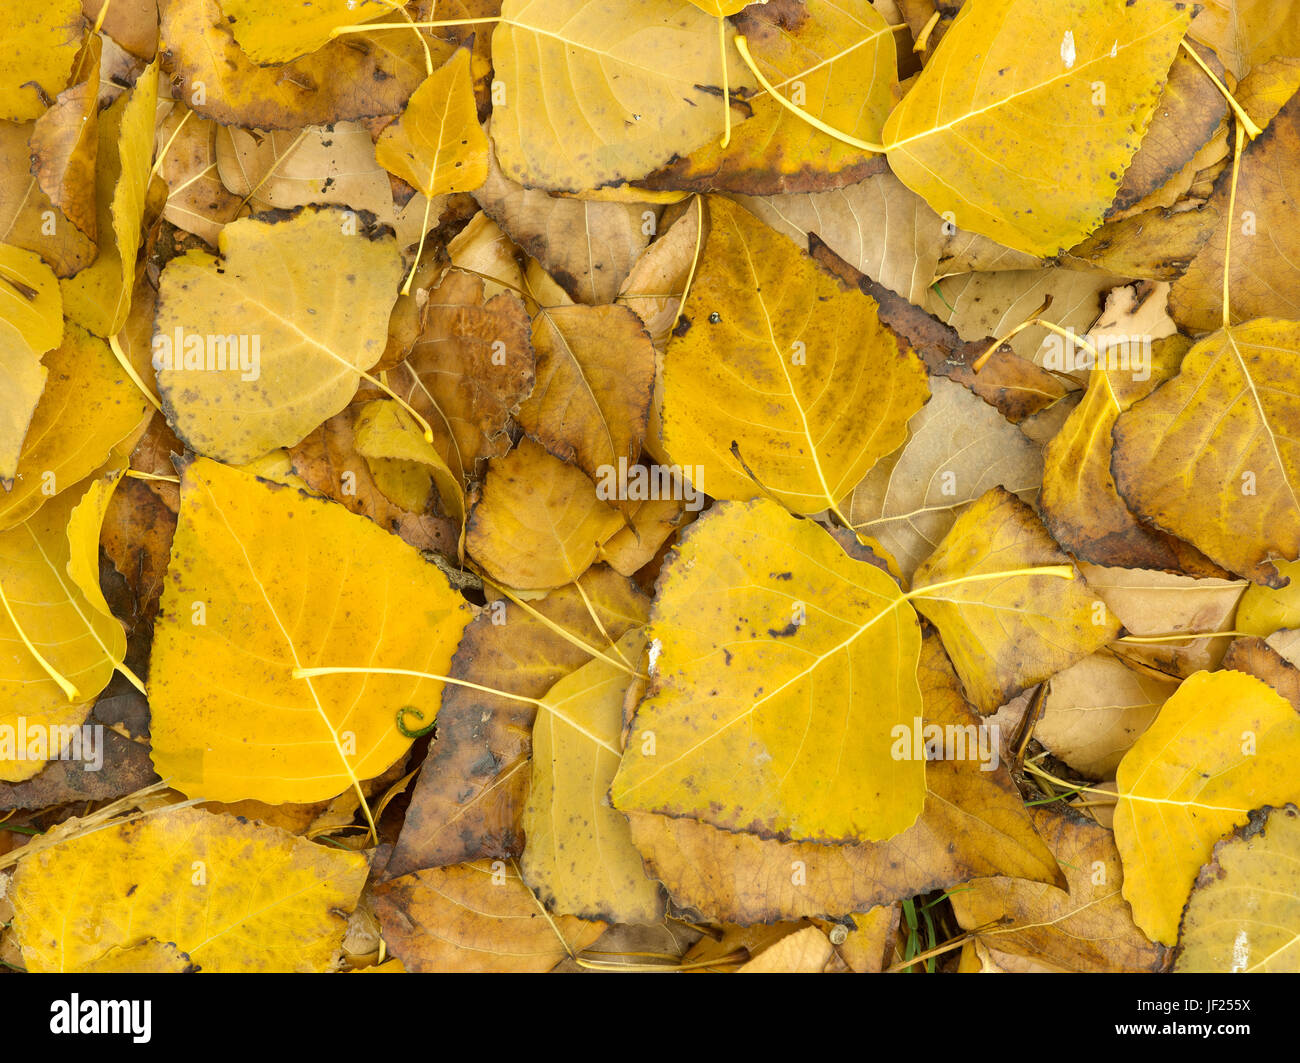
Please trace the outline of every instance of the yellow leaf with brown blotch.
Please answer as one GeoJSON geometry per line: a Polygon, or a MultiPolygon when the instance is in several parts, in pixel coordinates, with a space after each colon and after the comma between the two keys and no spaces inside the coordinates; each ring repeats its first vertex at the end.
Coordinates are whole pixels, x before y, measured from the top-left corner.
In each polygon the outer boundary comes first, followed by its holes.
{"type": "Polygon", "coordinates": [[[46,109],[47,101],[58,95],[67,83],[86,28],[79,0],[50,0],[34,5],[20,3],[6,4],[0,11],[0,37],[5,43],[5,53],[0,59],[0,119],[20,122],[37,118],[46,109]]]}
{"type": "Polygon", "coordinates": [[[21,449],[48,375],[41,356],[61,343],[63,332],[62,303],[57,278],[36,254],[5,244],[0,244],[0,396],[0,483],[10,487],[17,471],[21,449]]]}

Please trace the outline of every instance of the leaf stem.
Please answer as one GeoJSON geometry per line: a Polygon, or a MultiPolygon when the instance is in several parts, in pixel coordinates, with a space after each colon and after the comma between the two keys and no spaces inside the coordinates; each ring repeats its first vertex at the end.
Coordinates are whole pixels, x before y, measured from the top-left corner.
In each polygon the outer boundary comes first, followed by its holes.
{"type": "Polygon", "coordinates": [[[881,154],[887,151],[884,145],[858,139],[831,126],[794,104],[779,93],[758,68],[748,49],[746,38],[739,34],[735,39],[735,45],[741,57],[760,84],[776,101],[813,127],[837,140],[864,151],[881,154]]]}
{"type": "Polygon", "coordinates": [[[1230,326],[1230,302],[1229,298],[1230,278],[1230,251],[1232,236],[1232,230],[1235,224],[1235,205],[1240,164],[1244,142],[1244,129],[1241,123],[1237,123],[1233,157],[1233,163],[1225,238],[1224,257],[1222,271],[1222,325],[1225,330],[1230,326]]]}
{"type": "Polygon", "coordinates": [[[3,584],[0,582],[0,603],[23,644],[50,678],[56,682],[70,702],[82,700],[79,690],[51,664],[37,649],[26,634],[12,608],[4,591],[3,584]]]}
{"type": "Polygon", "coordinates": [[[1179,43],[1183,49],[1198,65],[1224,97],[1229,106],[1252,140],[1262,133],[1262,129],[1256,124],[1219,78],[1214,73],[1194,49],[1184,39],[1179,43]]]}
{"type": "Polygon", "coordinates": [[[729,78],[726,43],[726,21],[722,16],[718,16],[719,48],[721,61],[722,95],[724,115],[724,132],[720,146],[725,150],[729,145],[731,137],[731,121],[729,87],[729,78]]]}
{"type": "Polygon", "coordinates": [[[930,597],[929,592],[969,583],[1020,576],[1044,576],[1073,580],[1076,575],[1073,565],[1056,565],[1054,566],[1038,566],[987,573],[976,573],[913,589],[902,594],[903,600],[910,600],[916,597],[930,597]]]}
{"type": "MultiPolygon", "coordinates": [[[[326,667],[296,668],[292,670],[292,678],[310,678],[318,676],[342,674],[373,674],[406,676],[431,680],[472,689],[481,692],[513,700],[540,706],[544,703],[537,699],[514,694],[494,688],[443,675],[415,670],[398,669],[370,666],[332,666],[326,667]]],[[[403,707],[399,712],[399,716],[408,711],[423,719],[422,715],[409,707],[403,707]]]]}

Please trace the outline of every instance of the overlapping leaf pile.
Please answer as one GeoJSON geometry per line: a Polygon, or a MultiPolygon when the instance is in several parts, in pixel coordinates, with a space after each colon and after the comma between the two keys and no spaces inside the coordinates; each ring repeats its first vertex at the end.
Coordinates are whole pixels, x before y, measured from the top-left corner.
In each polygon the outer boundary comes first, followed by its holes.
{"type": "Polygon", "coordinates": [[[0,815],[0,963],[29,971],[514,970],[659,966],[722,970],[1297,970],[1296,762],[1300,745],[1300,338],[1293,211],[1300,180],[1300,44],[1259,4],[1230,0],[1199,13],[1174,0],[621,1],[617,15],[589,0],[307,0],[64,0],[0,12],[0,815]]]}

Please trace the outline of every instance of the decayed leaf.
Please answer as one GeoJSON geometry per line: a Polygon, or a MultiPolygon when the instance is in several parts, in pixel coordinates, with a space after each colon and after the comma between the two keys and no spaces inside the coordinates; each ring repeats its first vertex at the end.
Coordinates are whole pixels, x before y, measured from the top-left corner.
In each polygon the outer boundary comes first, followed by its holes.
{"type": "Polygon", "coordinates": [[[1182,918],[1174,970],[1181,972],[1232,973],[1297,972],[1296,946],[1300,941],[1300,896],[1297,892],[1294,865],[1300,858],[1300,813],[1294,805],[1252,812],[1249,823],[1215,845],[1212,858],[1200,871],[1182,918]]]}
{"type": "Polygon", "coordinates": [[[1297,667],[1296,649],[1297,631],[1278,631],[1265,640],[1256,636],[1246,636],[1233,641],[1224,657],[1223,668],[1249,673],[1262,680],[1289,701],[1300,711],[1300,667],[1297,667]]]}
{"type": "Polygon", "coordinates": [[[892,171],[940,213],[951,212],[955,224],[1031,254],[1049,256],[1076,244],[1100,222],[1144,133],[1191,12],[1157,0],[1069,0],[1045,8],[1031,0],[982,0],[966,4],[884,128],[884,142],[892,171]],[[1105,93],[1099,99],[1094,85],[1100,81],[1105,93]]]}
{"type": "Polygon", "coordinates": [[[1119,632],[1119,622],[1081,580],[1029,573],[945,588],[945,582],[980,573],[995,573],[1027,567],[1069,564],[1069,559],[1052,540],[1028,505],[1002,488],[993,488],[969,507],[955,522],[933,555],[914,574],[917,609],[938,626],[944,644],[971,701],[982,713],[990,713],[1025,689],[1076,662],[1111,640],[1119,632]]]}
{"type": "Polygon", "coordinates": [[[329,208],[304,208],[285,217],[265,216],[235,221],[221,230],[219,259],[197,250],[173,260],[163,270],[155,328],[154,363],[164,408],[176,433],[197,452],[236,464],[248,462],[277,447],[295,444],[328,417],[340,411],[354,395],[360,377],[384,352],[389,314],[397,295],[401,266],[391,234],[369,232],[355,214],[329,208]]]}
{"type": "MultiPolygon", "coordinates": [[[[812,915],[836,918],[925,890],[943,889],[976,876],[1003,875],[1064,886],[1066,880],[1033,828],[1021,795],[1003,766],[987,772],[979,760],[943,758],[926,765],[926,804],[917,824],[885,842],[835,846],[807,843],[782,843],[718,829],[696,820],[634,812],[629,815],[634,841],[646,857],[648,871],[663,882],[674,902],[714,920],[747,924],[812,915]]],[[[925,702],[925,724],[976,729],[978,718],[964,700],[957,680],[936,639],[923,639],[918,677],[925,702]]]]}
{"type": "Polygon", "coordinates": [[[815,232],[827,246],[857,270],[919,306],[926,306],[930,287],[935,279],[944,239],[944,220],[888,170],[843,188],[817,193],[740,198],[741,202],[766,223],[803,245],[809,232],[815,232]]]}
{"type": "Polygon", "coordinates": [[[1140,673],[1107,654],[1093,654],[1050,678],[1044,712],[1034,727],[1033,736],[1054,755],[1085,776],[1098,779],[1111,778],[1124,754],[1152,721],[1167,698],[1177,689],[1177,683],[1140,673]]]}
{"type": "Polygon", "coordinates": [[[162,776],[183,793],[217,800],[312,801],[330,798],[389,767],[410,745],[394,723],[398,710],[411,704],[433,720],[442,684],[410,676],[345,674],[294,678],[295,668],[378,666],[444,675],[471,610],[442,574],[393,536],[330,503],[200,458],[186,468],[182,482],[180,517],[153,647],[150,688],[154,763],[162,776]],[[303,569],[303,557],[315,559],[311,569],[303,569]]]}
{"type": "Polygon", "coordinates": [[[478,122],[472,85],[470,51],[461,48],[415,90],[398,120],[384,129],[374,147],[378,163],[428,197],[478,188],[487,177],[489,144],[478,122]]]}
{"type": "MultiPolygon", "coordinates": [[[[663,916],[663,904],[658,884],[646,876],[638,850],[633,847],[626,817],[608,805],[606,796],[622,756],[623,701],[631,679],[627,672],[597,658],[560,681],[542,698],[532,730],[532,780],[521,823],[527,841],[519,867],[523,876],[552,911],[606,922],[652,924],[663,916]]],[[[639,629],[626,635],[612,652],[635,665],[641,659],[646,641],[639,629]]]]}
{"type": "Polygon", "coordinates": [[[596,560],[601,544],[623,526],[623,517],[598,497],[594,483],[580,470],[553,457],[539,445],[526,438],[506,456],[493,461],[478,499],[470,508],[466,529],[465,549],[490,577],[510,587],[532,590],[559,587],[576,579],[596,560]]]}
{"type": "Polygon", "coordinates": [[[101,37],[91,37],[80,66],[84,80],[60,93],[56,101],[34,124],[30,140],[34,174],[40,187],[52,203],[90,240],[97,240],[95,177],[98,142],[97,125],[100,73],[101,37]]]}
{"type": "Polygon", "coordinates": [[[346,917],[357,901],[368,871],[363,855],[318,846],[280,830],[190,808],[163,811],[72,837],[21,861],[9,891],[15,907],[14,928],[28,971],[74,972],[110,962],[124,950],[131,950],[129,970],[155,969],[156,951],[142,946],[150,939],[171,944],[205,972],[300,972],[329,970],[336,961],[346,917]]]}
{"type": "MultiPolygon", "coordinates": [[[[536,710],[531,703],[452,685],[444,693],[438,719],[438,732],[412,794],[404,827],[387,869],[397,875],[423,867],[456,864],[484,857],[499,858],[518,855],[524,842],[518,825],[527,790],[531,725],[536,710]]],[[[566,675],[592,659],[585,646],[609,652],[605,637],[617,639],[647,619],[648,602],[633,583],[598,565],[581,578],[581,591],[571,584],[525,606],[500,599],[468,625],[448,675],[520,697],[540,698],[566,675]],[[599,629],[587,607],[587,601],[600,623],[599,629]]]]}
{"type": "Polygon", "coordinates": [[[605,923],[587,922],[565,915],[550,918],[520,879],[516,870],[500,861],[482,861],[450,867],[426,869],[384,883],[375,890],[375,906],[386,940],[408,971],[417,973],[478,972],[538,973],[548,971],[565,958],[592,944],[605,931],[605,923]]]}
{"type": "Polygon", "coordinates": [[[6,4],[0,15],[0,39],[5,40],[5,53],[0,64],[0,119],[11,121],[27,121],[36,118],[44,112],[50,100],[57,96],[67,83],[86,28],[81,12],[81,0],[52,0],[36,5],[6,4]]]}
{"type": "MultiPolygon", "coordinates": [[[[684,155],[722,132],[723,117],[718,96],[723,82],[716,21],[699,9],[668,0],[627,0],[614,19],[602,4],[586,0],[505,0],[491,44],[495,77],[503,84],[507,102],[495,110],[493,134],[498,158],[505,175],[529,187],[576,191],[637,179],[677,155],[684,155]]],[[[753,80],[729,42],[727,79],[732,93],[753,88],[753,80]]]]}
{"type": "Polygon", "coordinates": [[[536,378],[531,396],[519,407],[518,422],[554,455],[577,466],[596,482],[618,476],[620,459],[625,467],[637,461],[645,434],[654,383],[655,353],[648,335],[635,314],[624,306],[611,305],[594,307],[577,305],[540,310],[533,323],[532,343],[536,356],[536,378]]]}
{"type": "Polygon", "coordinates": [[[158,87],[158,67],[155,62],[144,69],[129,94],[125,94],[99,116],[96,183],[98,256],[86,269],[61,282],[66,315],[96,335],[108,337],[120,331],[127,319],[135,277],[135,262],[140,241],[154,144],[154,126],[158,87]]]}
{"type": "Polygon", "coordinates": [[[1295,294],[1300,284],[1300,233],[1294,223],[1295,204],[1300,196],[1300,175],[1293,161],[1300,150],[1300,96],[1294,96],[1271,121],[1264,133],[1243,150],[1235,194],[1235,215],[1227,215],[1233,177],[1230,168],[1220,178],[1210,205],[1219,211],[1218,225],[1172,291],[1171,308],[1176,320],[1186,329],[1205,331],[1222,326],[1224,271],[1227,267],[1232,323],[1263,317],[1276,317],[1294,320],[1300,317],[1300,299],[1295,294]],[[1231,238],[1231,252],[1225,262],[1225,239],[1231,238]]]}
{"type": "Polygon", "coordinates": [[[527,188],[506,177],[493,154],[485,182],[473,193],[486,214],[498,223],[522,249],[538,261],[573,300],[594,305],[612,302],[636,259],[656,231],[657,210],[645,203],[608,202],[553,196],[539,190],[527,188]]]}
{"type": "Polygon", "coordinates": [[[1199,578],[1176,573],[1097,566],[1081,562],[1080,567],[1089,585],[1135,640],[1112,643],[1111,651],[1145,670],[1153,669],[1176,678],[1190,676],[1194,671],[1217,669],[1227,647],[1225,637],[1195,637],[1199,633],[1212,633],[1232,630],[1234,614],[1247,582],[1223,578],[1227,573],[1199,578]]]}
{"type": "Polygon", "coordinates": [[[480,476],[485,459],[504,455],[511,444],[506,426],[534,385],[534,360],[528,316],[520,299],[508,290],[485,298],[485,283],[479,277],[453,270],[430,292],[424,311],[424,326],[407,359],[390,373],[390,387],[427,419],[434,432],[434,446],[464,485],[480,476]]]}
{"type": "MultiPolygon", "coordinates": [[[[863,0],[846,4],[822,0],[771,0],[739,13],[731,22],[746,41],[759,70],[785,97],[796,96],[799,107],[824,123],[869,141],[878,141],[897,86],[895,34],[881,13],[863,0]]],[[[763,91],[749,101],[753,115],[733,127],[728,147],[711,141],[645,182],[650,187],[732,190],[756,195],[823,190],[860,180],[874,165],[872,155],[815,129],[763,91]]]]}
{"type": "Polygon", "coordinates": [[[147,401],[119,366],[105,342],[70,323],[65,327],[62,343],[46,355],[44,362],[48,372],[45,389],[32,417],[11,490],[0,489],[0,530],[11,528],[35,513],[49,498],[77,484],[105,463],[115,448],[143,426],[142,419],[149,410],[147,401]]]}
{"type": "Polygon", "coordinates": [[[650,628],[652,694],[637,707],[631,742],[610,793],[616,808],[693,817],[715,826],[782,840],[837,842],[886,839],[909,827],[920,813],[925,787],[925,762],[891,756],[894,729],[921,715],[921,698],[915,675],[920,628],[893,581],[876,566],[847,557],[833,538],[811,523],[794,520],[769,500],[715,507],[680,538],[677,553],[661,573],[650,628]]]}
{"type": "Polygon", "coordinates": [[[170,223],[196,235],[215,248],[222,227],[240,215],[244,200],[223,184],[218,171],[217,139],[220,127],[209,119],[201,117],[178,103],[159,127],[159,137],[167,149],[159,172],[168,186],[168,197],[163,217],[170,223]]]}
{"type": "Polygon", "coordinates": [[[61,342],[63,331],[62,304],[57,278],[37,255],[9,245],[0,244],[0,395],[0,485],[9,488],[17,471],[20,453],[49,372],[42,363],[42,356],[61,342]]]}
{"type": "Polygon", "coordinates": [[[1034,499],[1042,476],[1042,459],[1037,447],[993,408],[960,385],[942,378],[931,378],[931,400],[909,420],[907,443],[877,464],[853,490],[843,509],[855,530],[879,543],[898,564],[903,577],[909,578],[950,530],[960,508],[997,484],[1028,502],[1034,499]]]}
{"type": "Polygon", "coordinates": [[[1167,965],[1166,949],[1149,941],[1134,923],[1127,903],[1121,895],[1122,877],[1120,858],[1110,831],[1071,811],[1057,812],[1040,807],[1030,811],[1036,829],[1064,869],[1069,888],[1004,878],[978,879],[949,896],[960,927],[977,933],[979,940],[995,953],[1033,959],[1058,970],[1081,972],[1159,972],[1167,965]]]}
{"type": "Polygon", "coordinates": [[[456,555],[460,529],[452,522],[428,512],[414,513],[403,510],[385,495],[371,474],[369,461],[358,452],[355,435],[357,408],[349,408],[329,420],[289,451],[292,470],[309,488],[344,505],[350,511],[367,517],[417,549],[435,551],[445,555],[456,555]]]}
{"type": "Polygon", "coordinates": [[[30,134],[34,127],[33,123],[15,123],[0,121],[0,240],[39,254],[60,277],[68,277],[94,260],[96,245],[76,228],[49,200],[30,171],[30,134]]]}
{"type": "Polygon", "coordinates": [[[880,322],[876,303],[827,274],[795,246],[732,202],[712,197],[709,202],[710,229],[684,309],[689,326],[676,331],[666,351],[664,369],[663,444],[676,463],[687,468],[695,485],[717,499],[749,499],[767,492],[797,512],[812,513],[836,505],[877,460],[904,442],[907,420],[929,396],[922,361],[880,322]]]}
{"type": "Polygon", "coordinates": [[[48,760],[69,757],[90,764],[93,754],[83,747],[78,727],[126,654],[126,638],[121,624],[110,612],[98,586],[98,543],[102,511],[94,512],[94,499],[77,526],[70,524],[82,500],[80,491],[70,490],[52,500],[24,522],[0,534],[0,587],[5,607],[0,613],[0,660],[4,661],[0,692],[0,781],[17,782],[34,776],[48,760]]]}
{"type": "Polygon", "coordinates": [[[1271,558],[1295,559],[1300,553],[1300,508],[1295,491],[1300,482],[1300,451],[1294,439],[1295,396],[1288,386],[1300,373],[1300,324],[1272,319],[1262,319],[1216,332],[1193,346],[1182,360],[1179,374],[1117,418],[1113,433],[1116,446],[1111,468],[1120,494],[1137,515],[1188,541],[1224,568],[1270,586],[1280,585],[1271,558]],[[1170,468],[1181,470],[1177,478],[1167,475],[1170,468]]]}
{"type": "Polygon", "coordinates": [[[174,96],[201,114],[221,123],[265,130],[282,129],[397,113],[426,75],[422,36],[436,63],[450,56],[454,46],[426,31],[378,32],[332,41],[303,58],[281,66],[259,66],[244,53],[233,36],[219,0],[160,0],[161,50],[170,56],[174,96]]]}
{"type": "Polygon", "coordinates": [[[1150,728],[1126,754],[1117,771],[1119,798],[1114,820],[1115,838],[1125,867],[1124,896],[1132,906],[1135,921],[1151,939],[1173,946],[1177,937],[1179,917],[1200,867],[1209,859],[1215,842],[1234,828],[1244,825],[1253,809],[1300,799],[1300,785],[1295,781],[1294,764],[1300,749],[1300,714],[1290,703],[1254,676],[1229,671],[1193,674],[1166,703],[1150,728]]]}

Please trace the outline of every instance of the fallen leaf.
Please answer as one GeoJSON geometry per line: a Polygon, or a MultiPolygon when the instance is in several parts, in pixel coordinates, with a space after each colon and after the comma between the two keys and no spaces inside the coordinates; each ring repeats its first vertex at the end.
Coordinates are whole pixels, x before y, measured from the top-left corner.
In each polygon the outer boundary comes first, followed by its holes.
{"type": "Polygon", "coordinates": [[[834,507],[878,460],[904,443],[906,421],[929,397],[923,363],[880,322],[876,303],[827,274],[791,243],[728,200],[709,199],[710,228],[683,312],[689,325],[676,331],[664,355],[663,446],[697,486],[715,498],[744,500],[767,493],[800,514],[834,507]]]}
{"type": "Polygon", "coordinates": [[[1198,673],[1187,679],[1163,707],[1155,722],[1121,760],[1117,775],[1119,801],[1114,820],[1115,839],[1124,864],[1124,895],[1132,907],[1135,921],[1151,939],[1169,945],[1176,944],[1179,918],[1201,865],[1210,859],[1214,843],[1228,832],[1247,823],[1249,812],[1266,804],[1282,804],[1300,797],[1292,769],[1300,740],[1300,712],[1262,681],[1240,672],[1198,673]]]}
{"type": "Polygon", "coordinates": [[[9,891],[15,907],[14,928],[28,971],[76,971],[108,962],[116,950],[131,950],[130,970],[150,969],[157,959],[157,950],[141,946],[148,939],[169,943],[205,972],[328,971],[336,960],[346,914],[355,904],[368,872],[364,856],[320,847],[279,830],[187,808],[162,811],[70,838],[21,861],[9,891]]]}
{"type": "Polygon", "coordinates": [[[385,347],[387,319],[396,297],[402,268],[392,236],[359,228],[357,216],[335,208],[303,208],[283,217],[263,216],[232,222],[220,232],[220,259],[196,250],[171,261],[163,271],[155,327],[154,364],[164,409],[177,435],[199,453],[238,465],[278,447],[296,444],[325,419],[340,411],[354,395],[362,371],[377,362],[385,347]],[[264,283],[267,270],[279,276],[274,287],[264,283]]]}
{"type": "Polygon", "coordinates": [[[1243,973],[1294,972],[1298,969],[1293,949],[1300,937],[1300,896],[1296,894],[1293,864],[1300,856],[1300,813],[1293,804],[1278,808],[1265,808],[1251,814],[1249,822],[1215,845],[1212,858],[1199,872],[1181,922],[1174,969],[1181,973],[1243,973]]]}
{"type": "Polygon", "coordinates": [[[329,675],[296,679],[297,668],[382,666],[444,676],[471,610],[442,574],[393,536],[331,503],[199,458],[183,473],[180,512],[150,663],[153,757],[159,774],[184,793],[209,799],[308,802],[330,798],[383,772],[410,747],[394,720],[400,707],[414,705],[433,719],[442,686],[436,680],[399,675],[329,675]]]}
{"type": "Polygon", "coordinates": [[[501,861],[482,861],[449,867],[426,869],[388,881],[376,888],[375,905],[387,940],[408,971],[419,973],[443,973],[451,971],[539,973],[551,970],[558,962],[592,944],[605,931],[605,924],[565,916],[549,917],[513,869],[501,861]]]}
{"type": "Polygon", "coordinates": [[[6,52],[0,67],[0,118],[9,121],[26,121],[37,118],[44,112],[50,100],[57,96],[67,83],[86,28],[81,12],[80,0],[53,0],[36,8],[8,4],[0,18],[0,34],[6,42],[6,52]]]}
{"type": "Polygon", "coordinates": [[[3,384],[5,397],[0,410],[0,485],[10,489],[18,468],[20,453],[48,375],[41,356],[61,343],[63,332],[62,305],[57,278],[37,255],[13,246],[0,244],[0,329],[0,380],[3,384]]]}

